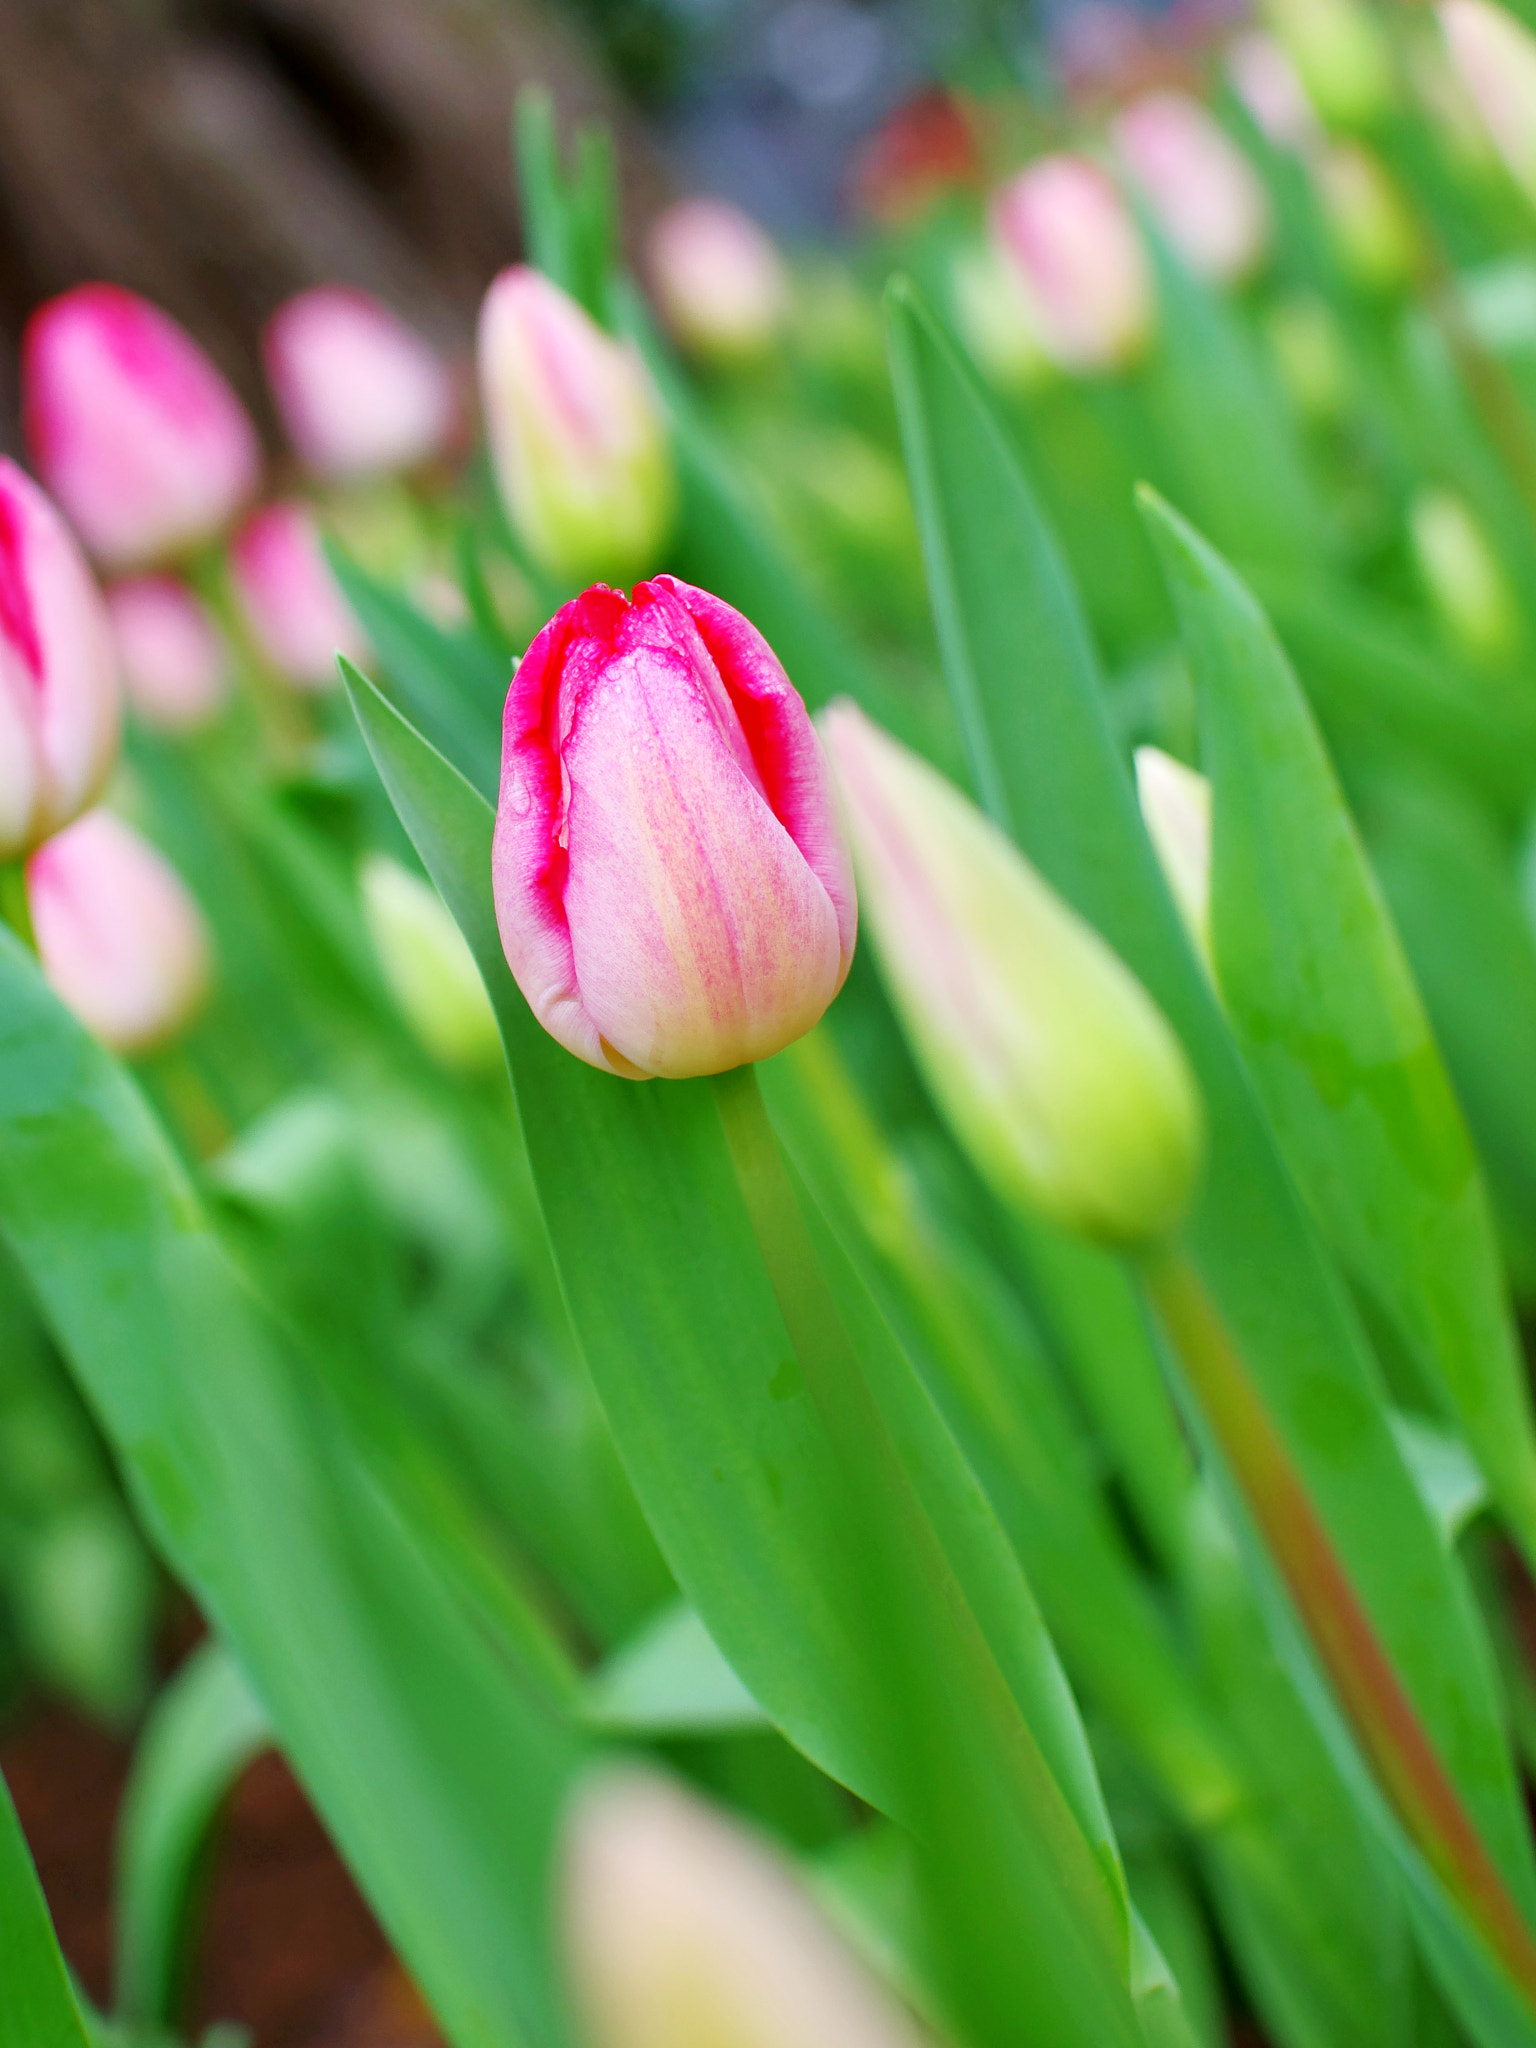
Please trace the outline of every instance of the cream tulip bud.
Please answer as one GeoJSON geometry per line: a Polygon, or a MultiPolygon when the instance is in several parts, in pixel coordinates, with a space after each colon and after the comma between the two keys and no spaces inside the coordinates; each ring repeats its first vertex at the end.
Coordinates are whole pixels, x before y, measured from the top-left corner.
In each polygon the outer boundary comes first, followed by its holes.
{"type": "Polygon", "coordinates": [[[526,265],[502,271],[485,297],[479,323],[478,358],[483,410],[502,503],[514,530],[535,560],[554,575],[579,584],[598,574],[616,579],[651,568],[674,520],[676,489],[668,442],[656,395],[636,350],[606,334],[570,296],[526,265]]]}
{"type": "Polygon", "coordinates": [[[769,1846],[660,1773],[631,1767],[608,1769],[579,1789],[566,1829],[561,1912],[572,1991],[593,2048],[834,2048],[921,2048],[923,2038],[905,2010],[855,1956],[769,1846]]]}
{"type": "Polygon", "coordinates": [[[402,1012],[425,1049],[446,1068],[476,1072],[500,1066],[501,1043],[495,1016],[468,944],[435,889],[386,855],[373,853],[361,865],[360,883],[365,920],[385,979],[402,1012]]]}
{"type": "Polygon", "coordinates": [[[887,984],[929,1088],[957,1136],[999,1193],[1099,1242],[1127,1247],[1160,1243],[1176,1228],[1191,1199],[1202,1153],[1202,1108],[1182,1047],[1144,989],[1095,931],[1062,900],[981,812],[934,770],[843,701],[823,716],[822,728],[845,803],[861,896],[887,984]]]}
{"type": "Polygon", "coordinates": [[[37,849],[26,867],[28,906],[43,973],[57,995],[105,1046],[128,1055],[150,1051],[182,1031],[203,1004],[211,979],[211,947],[203,916],[175,869],[131,827],[105,809],[92,810],[37,849]]]}
{"type": "Polygon", "coordinates": [[[227,648],[208,610],[190,587],[173,575],[152,573],[122,580],[108,588],[106,599],[124,692],[133,710],[149,725],[171,733],[199,729],[216,715],[228,695],[230,672],[227,648]]]}
{"type": "Polygon", "coordinates": [[[1503,161],[1528,198],[1536,203],[1536,39],[1525,25],[1491,0],[1445,0],[1439,16],[1450,54],[1484,127],[1503,161]]]}
{"type": "Polygon", "coordinates": [[[666,208],[652,227],[647,244],[648,273],[666,325],[686,349],[703,358],[725,362],[751,360],[767,354],[782,331],[789,309],[789,282],[784,262],[772,240],[749,215],[725,201],[695,197],[666,208]]]}
{"type": "Polygon", "coordinates": [[[1495,659],[1510,655],[1521,639],[1520,613],[1513,588],[1478,521],[1462,498],[1441,488],[1424,488],[1416,494],[1409,511],[1409,531],[1415,563],[1430,598],[1454,638],[1474,656],[1495,659]]]}
{"type": "Polygon", "coordinates": [[[1151,744],[1135,749],[1134,762],[1138,800],[1144,823],[1174,903],[1201,959],[1210,967],[1211,788],[1207,778],[1151,744]]]}
{"type": "Polygon", "coordinates": [[[1018,268],[1042,349],[1062,369],[1083,374],[1126,368],[1141,355],[1153,331],[1154,307],[1151,274],[1135,225],[1111,178],[1093,161],[1069,154],[1044,157],[1021,172],[998,194],[991,211],[994,231],[1018,268]]]}
{"type": "Polygon", "coordinates": [[[1270,206],[1263,186],[1248,159],[1201,104],[1183,92],[1157,91],[1143,95],[1121,111],[1112,128],[1116,150],[1177,253],[1194,273],[1220,283],[1235,283],[1252,274],[1267,253],[1271,231],[1270,206]]]}
{"type": "Polygon", "coordinates": [[[100,595],[71,532],[46,495],[12,462],[0,457],[0,862],[17,859],[80,813],[97,796],[115,761],[120,729],[120,709],[110,630],[100,595]]]}
{"type": "Polygon", "coordinates": [[[1037,334],[1033,312],[1015,263],[994,239],[958,249],[950,266],[950,292],[957,330],[979,368],[1003,390],[1027,390],[1055,373],[1037,334]]]}

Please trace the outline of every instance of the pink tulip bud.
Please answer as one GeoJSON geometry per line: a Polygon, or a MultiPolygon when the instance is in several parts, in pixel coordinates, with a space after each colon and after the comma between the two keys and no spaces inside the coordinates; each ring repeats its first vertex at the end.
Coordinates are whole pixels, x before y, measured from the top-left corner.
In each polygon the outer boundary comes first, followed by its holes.
{"type": "Polygon", "coordinates": [[[206,995],[211,975],[211,950],[203,916],[173,867],[133,829],[107,810],[91,810],[36,851],[27,865],[28,904],[43,972],[56,993],[94,1035],[114,1051],[140,1054],[166,1041],[188,1023],[206,995]]]}
{"type": "Polygon", "coordinates": [[[652,386],[636,351],[608,336],[573,299],[533,269],[520,265],[501,272],[486,296],[479,325],[478,350],[483,406],[500,492],[510,521],[531,554],[553,574],[571,580],[646,568],[665,539],[674,513],[675,485],[664,427],[652,386]]]}
{"type": "Polygon", "coordinates": [[[153,573],[122,580],[107,590],[107,602],[124,690],[130,704],[146,723],[166,731],[191,731],[211,720],[224,701],[230,679],[226,647],[204,604],[186,584],[170,574],[153,573]]]}
{"type": "Polygon", "coordinates": [[[97,559],[111,569],[128,569],[183,552],[218,535],[253,494],[260,473],[260,452],[253,427],[235,394],[189,334],[155,306],[117,286],[89,283],[48,302],[31,317],[22,345],[25,428],[37,469],[97,559]]]}
{"type": "Polygon", "coordinates": [[[248,518],[231,547],[230,563],[237,596],[251,634],[272,664],[289,680],[306,689],[322,689],[336,680],[336,654],[362,664],[368,657],[368,646],[325,558],[318,528],[309,507],[297,501],[284,501],[264,508],[248,518]]]}
{"type": "Polygon", "coordinates": [[[78,545],[49,499],[18,467],[0,457],[0,860],[14,860],[70,821],[96,797],[115,759],[119,730],[119,704],[110,633],[104,607],[78,545]]]}
{"type": "Polygon", "coordinates": [[[723,601],[665,574],[637,586],[631,599],[600,585],[564,606],[529,646],[507,697],[493,879],[502,943],[514,976],[538,1019],[561,1044],[592,1065],[633,1078],[708,1074],[771,1055],[813,1027],[843,983],[854,949],[857,904],[825,760],[803,703],[760,633],[723,601]]]}
{"type": "Polygon", "coordinates": [[[1031,305],[1039,343],[1058,366],[1073,372],[1101,372],[1126,367],[1142,352],[1154,323],[1150,272],[1136,229],[1113,182],[1096,164],[1084,158],[1062,154],[1041,158],[1021,173],[995,198],[993,216],[995,232],[1018,266],[1031,305]]]}
{"type": "Polygon", "coordinates": [[[447,365],[420,335],[367,293],[338,285],[301,292],[281,306],[268,322],[262,338],[263,357],[274,398],[293,447],[313,473],[343,481],[409,469],[440,452],[455,426],[455,389],[447,365]]]}
{"type": "Polygon", "coordinates": [[[1183,92],[1159,91],[1144,95],[1122,111],[1113,126],[1116,148],[1178,254],[1195,273],[1221,283],[1235,282],[1252,273],[1266,253],[1272,224],[1265,190],[1250,163],[1203,106],[1183,92]]]}
{"type": "Polygon", "coordinates": [[[1260,30],[1250,30],[1235,39],[1228,56],[1228,74],[1234,90],[1259,129],[1275,147],[1303,155],[1322,139],[1322,127],[1300,77],[1286,52],[1271,36],[1260,30]]]}
{"type": "Polygon", "coordinates": [[[1454,63],[1493,144],[1528,198],[1536,201],[1536,40],[1528,27],[1490,0],[1447,0],[1440,10],[1441,25],[1454,63]]]}
{"type": "Polygon", "coordinates": [[[653,225],[648,244],[649,270],[660,308],[671,330],[686,347],[705,357],[730,360],[757,357],[770,349],[788,313],[788,279],[778,249],[760,227],[739,208],[719,200],[698,197],[670,206],[653,225]]]}

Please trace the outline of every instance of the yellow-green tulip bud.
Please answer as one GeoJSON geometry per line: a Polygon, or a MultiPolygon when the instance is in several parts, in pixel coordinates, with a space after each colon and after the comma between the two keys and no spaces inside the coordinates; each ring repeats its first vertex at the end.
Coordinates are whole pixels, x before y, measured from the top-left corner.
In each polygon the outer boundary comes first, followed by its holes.
{"type": "Polygon", "coordinates": [[[1210,964],[1211,787],[1206,777],[1152,745],[1136,748],[1134,759],[1138,800],[1145,826],[1175,904],[1203,963],[1210,964]]]}
{"type": "Polygon", "coordinates": [[[843,702],[822,723],[845,804],[863,907],[892,996],[934,1098],[981,1171],[1001,1193],[1101,1242],[1127,1246],[1160,1242],[1177,1226],[1192,1194],[1202,1151],[1202,1111],[1180,1043],[1146,992],[1098,934],[1057,895],[1002,834],[953,785],[843,702]]]}
{"type": "Polygon", "coordinates": [[[1520,642],[1520,617],[1512,587],[1477,520],[1463,500],[1447,490],[1434,488],[1420,490],[1410,508],[1409,528],[1415,562],[1429,596],[1453,637],[1475,656],[1498,659],[1511,653],[1520,642]]]}
{"type": "Polygon", "coordinates": [[[1356,281],[1370,290],[1388,292],[1409,285],[1420,261],[1421,245],[1417,227],[1396,184],[1378,158],[1361,144],[1337,143],[1318,159],[1316,173],[1323,210],[1341,263],[1356,281]]]}
{"type": "Polygon", "coordinates": [[[1441,24],[1452,59],[1486,131],[1505,164],[1528,198],[1536,203],[1536,38],[1519,20],[1489,0],[1447,0],[1440,10],[1441,24]]]}
{"type": "Polygon", "coordinates": [[[405,1018],[426,1050],[445,1067],[457,1070],[488,1070],[500,1063],[501,1047],[495,1016],[468,945],[434,888],[386,856],[372,853],[361,866],[360,881],[365,918],[385,980],[405,1018]]]}
{"type": "Polygon", "coordinates": [[[1392,59],[1384,34],[1363,0],[1268,0],[1266,11],[1272,29],[1292,61],[1311,102],[1328,125],[1347,129],[1372,125],[1389,109],[1393,96],[1392,59]]]}

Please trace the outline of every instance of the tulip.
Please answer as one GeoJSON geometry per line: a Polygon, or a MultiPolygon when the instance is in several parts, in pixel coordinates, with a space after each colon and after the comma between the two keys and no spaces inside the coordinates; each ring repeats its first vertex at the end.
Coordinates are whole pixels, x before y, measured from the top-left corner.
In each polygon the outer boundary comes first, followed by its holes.
{"type": "Polygon", "coordinates": [[[1228,74],[1234,90],[1252,119],[1273,146],[1299,154],[1307,154],[1321,139],[1321,124],[1298,73],[1281,46],[1264,31],[1251,30],[1236,38],[1228,54],[1228,74]]]}
{"type": "Polygon", "coordinates": [[[676,486],[664,426],[652,386],[635,349],[610,338],[568,295],[531,268],[517,266],[501,272],[486,296],[480,317],[478,351],[483,407],[500,493],[510,522],[532,557],[553,574],[576,583],[595,573],[619,574],[647,567],[671,530],[676,486]]]}
{"type": "Polygon", "coordinates": [[[571,1984],[591,2047],[595,2048],[842,2048],[919,2048],[923,2037],[904,2009],[843,1942],[777,1852],[658,1771],[611,1766],[579,1789],[565,1829],[560,1912],[571,1984]]]}
{"type": "Polygon", "coordinates": [[[1327,124],[1343,128],[1370,127],[1392,106],[1392,58],[1385,36],[1364,0],[1267,0],[1266,11],[1272,28],[1294,64],[1310,101],[1327,124]]]}
{"type": "Polygon", "coordinates": [[[241,611],[258,646],[276,668],[293,683],[314,691],[335,681],[337,653],[360,663],[368,658],[367,644],[326,560],[313,514],[299,501],[286,501],[263,508],[246,522],[231,547],[230,566],[241,611]]]}
{"type": "Polygon", "coordinates": [[[373,853],[364,862],[359,877],[365,918],[384,977],[401,1010],[426,1050],[446,1068],[474,1071],[500,1065],[501,1043],[495,1017],[468,944],[434,888],[387,856],[373,853]]]}
{"type": "Polygon", "coordinates": [[[1283,384],[1301,415],[1316,422],[1336,418],[1343,410],[1350,394],[1351,368],[1344,337],[1335,314],[1320,296],[1299,290],[1275,299],[1264,313],[1264,326],[1283,384]]]}
{"type": "Polygon", "coordinates": [[[1138,799],[1144,823],[1174,902],[1201,959],[1210,965],[1209,915],[1211,856],[1211,789],[1207,778],[1156,747],[1147,744],[1135,749],[1134,762],[1138,799]]]}
{"type": "Polygon", "coordinates": [[[995,241],[959,248],[950,267],[950,287],[956,325],[976,364],[1003,390],[1026,390],[1052,374],[1051,366],[1037,334],[1033,312],[1014,263],[995,241]]]}
{"type": "Polygon", "coordinates": [[[23,342],[24,423],[35,466],[95,557],[108,569],[124,570],[183,553],[220,534],[254,493],[261,468],[256,434],[240,402],[206,355],[183,329],[152,304],[116,286],[90,283],[48,302],[30,318],[23,342]]]}
{"type": "Polygon", "coordinates": [[[546,1031],[589,1064],[633,1078],[711,1074],[771,1055],[813,1027],[843,984],[857,928],[854,891],[824,758],[804,705],[765,640],[729,605],[668,575],[637,586],[631,599],[600,585],[564,606],[530,645],[507,696],[492,878],[502,943],[514,977],[546,1031]]]}
{"type": "Polygon", "coordinates": [[[176,872],[139,834],[110,812],[98,808],[87,813],[35,851],[27,866],[28,905],[43,974],[64,1003],[101,1042],[116,1051],[135,1055],[152,1049],[181,1031],[202,1004],[211,980],[211,950],[203,916],[176,872]]]}
{"type": "Polygon", "coordinates": [[[1428,487],[1417,492],[1409,512],[1409,530],[1415,562],[1431,600],[1453,636],[1474,656],[1497,659],[1511,654],[1521,639],[1520,615],[1513,588],[1479,523],[1463,500],[1449,491],[1428,487]]]}
{"type": "Polygon", "coordinates": [[[1536,36],[1505,10],[1487,0],[1446,0],[1439,15],[1451,57],[1494,147],[1527,197],[1536,202],[1536,36]]]}
{"type": "Polygon", "coordinates": [[[457,405],[449,367],[423,337],[367,293],[342,286],[321,286],[288,299],[269,320],[262,336],[262,351],[271,390],[290,441],[305,464],[317,475],[340,482],[409,469],[439,453],[455,427],[457,405]]]}
{"type": "Polygon", "coordinates": [[[1265,189],[1247,159],[1202,105],[1182,92],[1160,91],[1144,95],[1122,111],[1113,125],[1116,149],[1179,256],[1199,275],[1225,284],[1250,276],[1267,252],[1272,225],[1265,189]]]}
{"type": "Polygon", "coordinates": [[[1418,231],[1399,190],[1377,157],[1362,145],[1347,142],[1334,145],[1316,163],[1318,188],[1328,226],[1345,269],[1367,289],[1384,292],[1400,289],[1412,281],[1421,253],[1418,231]]]}
{"type": "Polygon", "coordinates": [[[1102,372],[1126,367],[1140,355],[1150,337],[1154,315],[1151,279],[1144,251],[1121,197],[1106,174],[1088,159],[1058,154],[1036,161],[1003,189],[993,204],[993,229],[1018,266],[1042,348],[1060,368],[1075,372],[1102,372]]]}
{"type": "Polygon", "coordinates": [[[13,463],[0,457],[0,862],[17,859],[79,814],[97,796],[116,758],[120,712],[110,630],[102,601],[75,540],[47,496],[13,463]]]}
{"type": "Polygon", "coordinates": [[[945,779],[844,702],[825,715],[823,729],[845,804],[862,896],[888,987],[929,1088],[960,1140],[1000,1195],[1106,1244],[1128,1247],[1159,1243],[1176,1227],[1191,1197],[1201,1154],[1201,1107],[1182,1049],[1146,992],[1094,930],[1063,902],[999,831],[945,779]]]}
{"type": "Polygon", "coordinates": [[[788,317],[789,289],[784,263],[772,241],[746,213],[723,201],[697,197],[668,207],[652,228],[647,246],[649,274],[664,317],[681,344],[702,357],[727,360],[759,358],[771,348],[788,317]]]}
{"type": "Polygon", "coordinates": [[[224,702],[230,681],[226,647],[204,604],[184,582],[169,574],[153,573],[122,580],[109,588],[106,600],[125,694],[134,711],[149,725],[168,731],[189,731],[208,723],[224,702]]]}

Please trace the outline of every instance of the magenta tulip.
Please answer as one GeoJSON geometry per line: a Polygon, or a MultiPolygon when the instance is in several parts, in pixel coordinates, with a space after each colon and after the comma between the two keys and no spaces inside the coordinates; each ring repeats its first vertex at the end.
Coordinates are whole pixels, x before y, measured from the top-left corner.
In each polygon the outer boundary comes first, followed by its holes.
{"type": "Polygon", "coordinates": [[[237,397],[206,355],[183,329],[151,303],[114,285],[89,283],[47,303],[30,318],[22,346],[25,429],[36,467],[96,559],[111,569],[130,569],[183,553],[220,533],[254,493],[261,468],[255,431],[237,397]]]}
{"type": "Polygon", "coordinates": [[[28,905],[44,975],[60,998],[95,1036],[115,1051],[139,1054],[167,1041],[188,1023],[206,996],[211,974],[211,950],[203,916],[174,868],[133,829],[109,811],[93,809],[36,851],[27,866],[28,905]]]}
{"type": "Polygon", "coordinates": [[[263,508],[245,523],[232,546],[230,560],[237,597],[253,638],[276,669],[301,688],[320,689],[335,681],[337,653],[359,662],[367,659],[367,645],[325,558],[316,522],[308,507],[298,501],[286,501],[263,508]]]}
{"type": "Polygon", "coordinates": [[[18,858],[75,817],[99,793],[116,757],[120,713],[110,631],[102,601],[78,545],[48,497],[14,464],[0,457],[0,861],[18,858]]]}
{"type": "Polygon", "coordinates": [[[814,1026],[846,978],[857,930],[854,886],[825,761],[805,707],[767,643],[747,620],[721,600],[664,574],[636,587],[631,599],[600,584],[564,606],[534,640],[516,673],[506,704],[493,877],[500,934],[511,970],[540,1023],[565,1047],[592,1065],[632,1078],[710,1074],[772,1054],[814,1026]]]}
{"type": "Polygon", "coordinates": [[[263,357],[274,398],[293,447],[313,473],[336,481],[408,470],[440,452],[455,426],[456,395],[448,366],[422,336],[368,294],[345,286],[321,286],[299,294],[281,306],[268,322],[262,338],[263,357]]]}
{"type": "Polygon", "coordinates": [[[124,691],[133,710],[148,724],[167,731],[191,731],[213,718],[226,697],[229,681],[227,648],[205,606],[187,585],[171,574],[152,573],[124,579],[109,588],[106,598],[124,691]]]}

